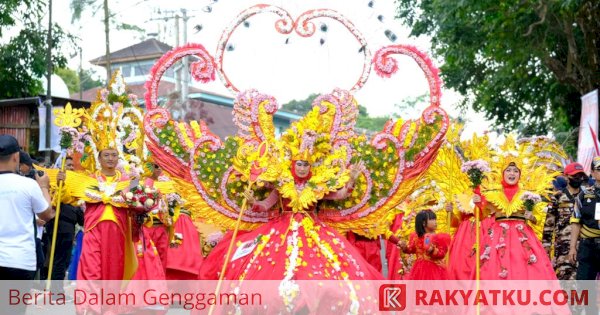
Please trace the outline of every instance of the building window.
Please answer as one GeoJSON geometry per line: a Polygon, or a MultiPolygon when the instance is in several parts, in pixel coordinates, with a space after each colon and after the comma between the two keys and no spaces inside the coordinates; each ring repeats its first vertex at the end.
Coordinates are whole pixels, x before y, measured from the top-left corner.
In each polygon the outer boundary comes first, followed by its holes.
{"type": "Polygon", "coordinates": [[[147,75],[149,74],[152,67],[152,64],[138,64],[136,65],[135,66],[135,72],[134,76],[140,76],[147,75]]]}

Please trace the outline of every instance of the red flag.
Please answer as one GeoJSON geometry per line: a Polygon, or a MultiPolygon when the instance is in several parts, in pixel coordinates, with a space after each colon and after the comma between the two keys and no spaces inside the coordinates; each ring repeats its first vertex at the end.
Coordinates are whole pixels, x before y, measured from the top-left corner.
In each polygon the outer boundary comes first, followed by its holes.
{"type": "Polygon", "coordinates": [[[591,125],[591,124],[588,123],[589,128],[592,135],[592,136],[594,143],[595,148],[596,156],[600,156],[599,142],[598,138],[591,125]]]}

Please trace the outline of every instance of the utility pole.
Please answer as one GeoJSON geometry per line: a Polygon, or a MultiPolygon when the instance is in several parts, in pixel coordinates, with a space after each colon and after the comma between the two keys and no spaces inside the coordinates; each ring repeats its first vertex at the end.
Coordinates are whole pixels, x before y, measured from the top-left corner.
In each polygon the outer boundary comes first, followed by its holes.
{"type": "Polygon", "coordinates": [[[105,48],[106,46],[105,52],[106,66],[107,76],[106,83],[110,82],[111,76],[111,72],[110,51],[109,30],[109,17],[108,0],[104,0],[104,9],[105,17],[104,15],[105,33],[105,48]]]}
{"type": "Polygon", "coordinates": [[[52,64],[52,0],[49,0],[48,14],[49,18],[48,26],[47,39],[47,54],[46,58],[47,66],[47,87],[45,104],[46,106],[46,133],[45,138],[46,146],[47,151],[46,151],[45,155],[47,162],[50,162],[51,156],[51,149],[52,115],[52,105],[51,82],[51,78],[53,69],[52,64]]]}
{"type": "MultiPolygon", "coordinates": [[[[179,69],[175,69],[175,73],[176,89],[177,92],[181,92],[181,86],[182,88],[181,79],[181,73],[179,69]]],[[[180,17],[177,13],[177,15],[175,15],[175,24],[176,42],[175,47],[179,47],[179,21],[180,17]]]]}
{"type": "Polygon", "coordinates": [[[82,66],[82,49],[80,45],[79,50],[80,63],[79,66],[79,97],[81,101],[83,99],[82,94],[82,73],[83,75],[82,66]]]}
{"type": "MultiPolygon", "coordinates": [[[[189,92],[190,75],[189,72],[189,60],[187,56],[183,58],[183,80],[181,96],[181,101],[184,102],[187,100],[189,92]]],[[[183,21],[183,41],[182,45],[187,45],[187,22],[189,18],[187,15],[187,9],[181,9],[183,21]]]]}

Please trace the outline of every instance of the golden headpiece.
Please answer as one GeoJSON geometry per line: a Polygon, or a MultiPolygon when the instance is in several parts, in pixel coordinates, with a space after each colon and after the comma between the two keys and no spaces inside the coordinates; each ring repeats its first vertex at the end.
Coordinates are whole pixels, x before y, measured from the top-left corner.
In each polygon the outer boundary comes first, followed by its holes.
{"type": "Polygon", "coordinates": [[[523,148],[518,146],[514,135],[507,135],[505,142],[500,146],[500,150],[495,158],[494,156],[492,168],[497,170],[502,173],[511,165],[516,166],[522,173],[525,168],[530,166],[529,164],[535,160],[535,156],[532,152],[528,152],[523,148]]]}
{"type": "MultiPolygon", "coordinates": [[[[293,123],[291,127],[282,138],[285,147],[289,153],[292,160],[300,160],[307,161],[312,164],[320,162],[323,158],[332,154],[332,149],[328,127],[330,125],[322,120],[328,118],[324,115],[319,115],[320,107],[314,107],[305,117],[298,121],[293,123]]],[[[330,104],[328,106],[334,106],[330,104]]]]}
{"type": "Polygon", "coordinates": [[[137,96],[126,93],[126,86],[121,73],[117,70],[110,81],[108,89],[99,90],[96,100],[86,114],[86,119],[80,130],[86,140],[82,160],[82,166],[92,172],[100,168],[97,158],[100,151],[108,149],[116,149],[121,160],[127,164],[132,160],[144,160],[147,153],[144,143],[143,130],[143,116],[137,101],[137,96]]]}

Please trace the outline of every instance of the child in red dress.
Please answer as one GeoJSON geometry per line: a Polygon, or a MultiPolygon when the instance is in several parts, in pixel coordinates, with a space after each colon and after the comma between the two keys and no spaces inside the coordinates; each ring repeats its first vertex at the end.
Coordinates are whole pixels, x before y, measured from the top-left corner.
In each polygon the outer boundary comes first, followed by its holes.
{"type": "Polygon", "coordinates": [[[400,242],[398,246],[406,253],[416,254],[416,260],[410,272],[405,279],[409,280],[448,280],[448,275],[444,258],[447,252],[450,241],[450,235],[443,233],[436,234],[435,231],[437,227],[436,216],[434,212],[430,210],[423,210],[417,214],[415,221],[415,231],[410,236],[409,242],[400,242]]]}

